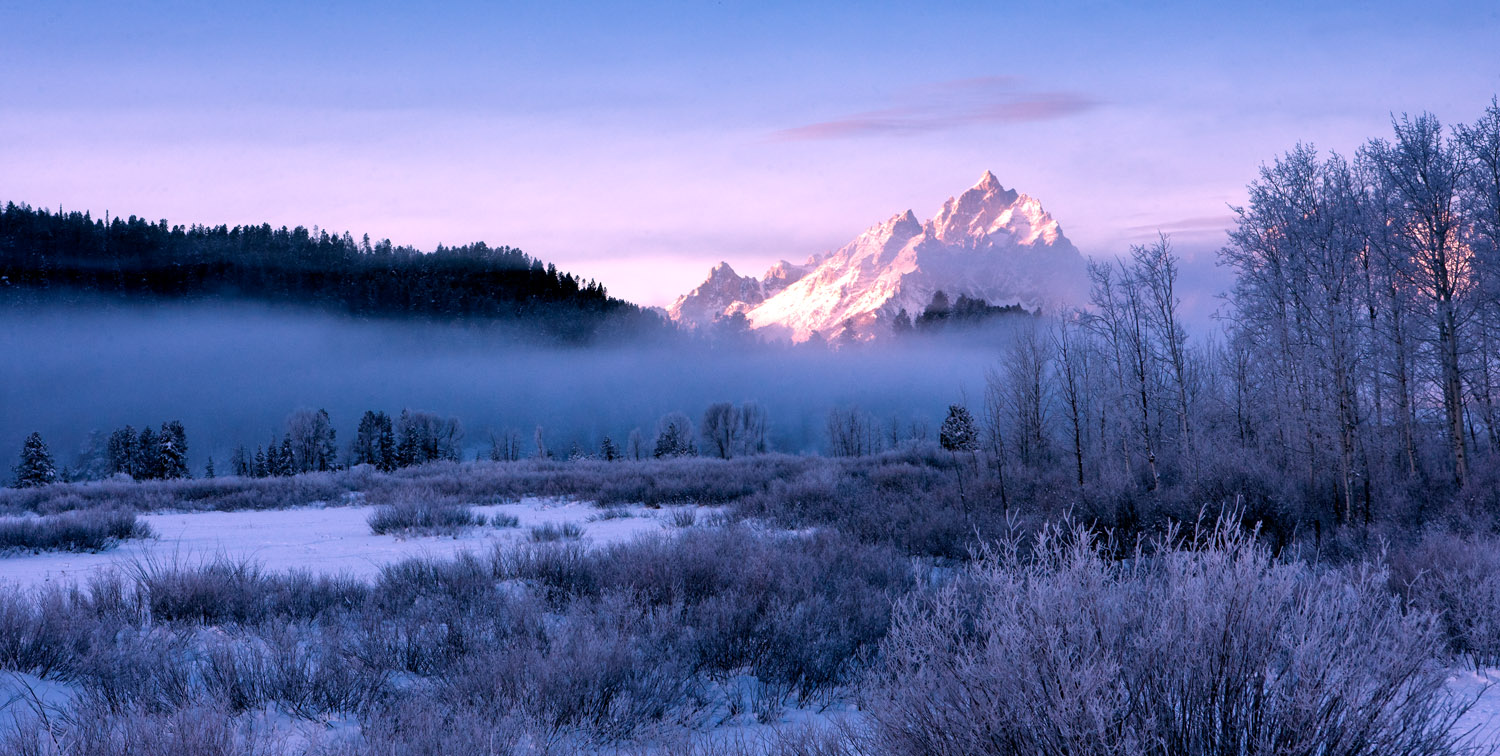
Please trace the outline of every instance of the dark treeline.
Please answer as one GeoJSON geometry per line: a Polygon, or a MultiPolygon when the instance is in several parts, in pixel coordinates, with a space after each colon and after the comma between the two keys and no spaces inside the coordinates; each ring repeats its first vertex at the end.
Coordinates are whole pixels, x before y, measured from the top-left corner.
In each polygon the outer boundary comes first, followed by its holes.
{"type": "Polygon", "coordinates": [[[900,336],[921,331],[935,331],[950,327],[970,327],[979,326],[998,318],[1032,314],[1019,304],[1003,305],[992,305],[982,298],[974,298],[960,294],[956,300],[951,300],[943,290],[937,290],[921,314],[914,318],[902,307],[892,321],[892,329],[895,335],[900,336]]]}
{"type": "MultiPolygon", "coordinates": [[[[351,442],[342,448],[328,411],[301,409],[286,417],[284,433],[263,445],[234,447],[226,473],[242,477],[279,477],[368,465],[383,473],[438,461],[458,462],[464,458],[466,434],[459,418],[405,408],[394,422],[385,411],[364,411],[351,442]]],[[[23,444],[12,479],[16,488],[38,487],[53,483],[125,478],[138,481],[189,478],[186,431],[181,421],[164,422],[159,432],[147,426],[138,433],[128,425],[107,435],[93,433],[73,464],[60,469],[39,433],[31,433],[23,444]]],[[[738,405],[720,401],[709,406],[696,426],[683,412],[672,412],[659,419],[655,435],[648,440],[639,428],[631,430],[623,448],[606,434],[596,451],[572,442],[565,459],[635,460],[703,456],[726,459],[772,452],[767,411],[751,401],[738,405]]],[[[548,446],[545,429],[537,426],[530,446],[522,445],[519,431],[512,429],[490,433],[488,446],[474,456],[492,461],[547,460],[561,457],[548,446]]],[[[209,456],[203,476],[213,478],[218,472],[209,456]]]]}
{"type": "Polygon", "coordinates": [[[306,304],[362,315],[417,315],[440,318],[480,317],[515,321],[568,343],[665,327],[659,317],[625,301],[609,297],[604,285],[563,272],[512,247],[489,247],[483,242],[426,253],[382,239],[379,243],[302,227],[169,225],[166,219],[153,223],[139,217],[96,219],[86,212],[63,212],[8,203],[0,213],[0,293],[20,294],[88,292],[116,295],[171,297],[233,296],[280,303],[306,304]]]}

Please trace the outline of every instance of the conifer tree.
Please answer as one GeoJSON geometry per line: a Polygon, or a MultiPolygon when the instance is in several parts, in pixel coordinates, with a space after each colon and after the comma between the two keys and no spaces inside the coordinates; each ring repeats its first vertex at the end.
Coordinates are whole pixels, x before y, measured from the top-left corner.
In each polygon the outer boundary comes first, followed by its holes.
{"type": "Polygon", "coordinates": [[[107,450],[110,474],[125,474],[136,478],[140,472],[139,466],[141,462],[136,431],[131,425],[126,426],[113,432],[109,438],[107,450]]]}
{"type": "Polygon", "coordinates": [[[162,424],[158,439],[158,463],[157,477],[166,479],[190,478],[187,462],[187,446],[185,430],[181,422],[173,420],[162,424]]]}
{"type": "Polygon", "coordinates": [[[278,470],[276,474],[282,476],[289,476],[296,473],[293,446],[290,436],[284,436],[281,445],[280,452],[278,456],[278,470]]]}
{"type": "Polygon", "coordinates": [[[33,432],[24,440],[19,464],[14,468],[16,488],[39,487],[58,481],[58,476],[54,460],[39,433],[33,432]]]}
{"type": "Polygon", "coordinates": [[[367,410],[361,418],[351,450],[351,465],[368,464],[379,470],[388,472],[396,468],[396,444],[390,417],[384,412],[367,410]]]}
{"type": "Polygon", "coordinates": [[[244,446],[240,445],[235,448],[230,461],[232,474],[242,477],[249,477],[253,475],[253,461],[244,446]]]}
{"type": "Polygon", "coordinates": [[[137,441],[138,461],[134,477],[139,480],[157,479],[161,477],[160,439],[156,433],[148,426],[142,429],[137,441]]]}

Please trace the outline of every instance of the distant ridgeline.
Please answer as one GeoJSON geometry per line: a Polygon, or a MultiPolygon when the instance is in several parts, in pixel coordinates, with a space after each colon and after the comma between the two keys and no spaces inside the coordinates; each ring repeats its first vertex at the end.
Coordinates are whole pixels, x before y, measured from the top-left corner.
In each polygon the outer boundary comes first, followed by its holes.
{"type": "Polygon", "coordinates": [[[47,292],[62,294],[79,292],[169,298],[230,296],[270,302],[314,305],[359,315],[414,315],[439,318],[488,318],[515,322],[548,337],[581,342],[603,334],[618,335],[666,328],[659,316],[625,301],[609,297],[603,285],[560,272],[512,247],[491,248],[482,242],[425,253],[385,240],[371,246],[368,235],[358,242],[347,232],[341,236],[269,226],[171,226],[137,218],[101,220],[80,212],[57,212],[9,203],[0,212],[0,299],[18,299],[47,292]]]}

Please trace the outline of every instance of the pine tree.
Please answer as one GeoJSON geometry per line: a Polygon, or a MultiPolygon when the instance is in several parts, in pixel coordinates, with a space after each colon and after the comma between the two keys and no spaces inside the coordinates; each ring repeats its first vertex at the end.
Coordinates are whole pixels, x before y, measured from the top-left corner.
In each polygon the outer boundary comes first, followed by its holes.
{"type": "Polygon", "coordinates": [[[139,473],[140,457],[136,431],[129,424],[111,434],[108,443],[109,474],[124,474],[135,478],[139,473]]]}
{"type": "Polygon", "coordinates": [[[396,445],[390,417],[384,412],[367,410],[361,418],[351,450],[351,465],[368,464],[379,470],[388,472],[396,468],[396,445]]]}
{"type": "Polygon", "coordinates": [[[230,461],[232,474],[242,477],[248,477],[252,476],[254,472],[252,459],[243,444],[235,448],[230,461]]]}
{"type": "Polygon", "coordinates": [[[905,308],[901,308],[893,320],[892,327],[893,333],[897,336],[904,336],[911,333],[914,329],[913,322],[909,314],[905,308]]]}
{"type": "Polygon", "coordinates": [[[391,473],[396,467],[398,454],[396,442],[392,424],[390,418],[384,412],[380,413],[381,422],[378,429],[378,439],[379,461],[376,466],[382,471],[391,473]]]}
{"type": "Polygon", "coordinates": [[[296,473],[293,446],[290,436],[284,436],[281,445],[280,452],[278,455],[278,469],[276,474],[280,476],[290,476],[296,473]]]}
{"type": "Polygon", "coordinates": [[[206,479],[212,479],[216,477],[213,458],[209,456],[206,463],[204,474],[206,479]]]}
{"type": "Polygon", "coordinates": [[[601,444],[600,453],[600,457],[606,461],[612,462],[620,458],[620,454],[618,449],[610,437],[605,436],[601,444]]]}
{"type": "MultiPolygon", "coordinates": [[[[950,406],[946,417],[940,428],[939,438],[941,447],[952,454],[956,463],[958,452],[967,451],[973,457],[978,444],[978,435],[972,415],[964,406],[955,404],[950,406]]],[[[963,484],[963,464],[955,464],[955,470],[958,480],[960,501],[967,514],[968,506],[963,484]]]]}
{"type": "Polygon", "coordinates": [[[947,416],[940,429],[940,443],[943,449],[955,453],[959,451],[972,451],[977,445],[977,433],[972,415],[966,408],[960,405],[950,405],[947,416]]]}
{"type": "Polygon", "coordinates": [[[157,479],[161,477],[160,441],[155,431],[148,426],[142,429],[137,441],[138,461],[134,477],[139,480],[157,479]]]}
{"type": "Polygon", "coordinates": [[[338,447],[336,439],[336,431],[333,426],[326,410],[320,409],[318,414],[326,431],[319,440],[318,457],[318,469],[324,471],[338,469],[338,447]]]}
{"type": "Polygon", "coordinates": [[[57,481],[58,476],[54,460],[39,433],[34,432],[24,440],[19,464],[14,468],[16,488],[40,487],[57,481]]]}
{"type": "Polygon", "coordinates": [[[427,461],[424,454],[424,450],[426,445],[425,428],[411,410],[404,409],[398,419],[396,428],[397,432],[396,459],[397,466],[403,467],[415,465],[427,461]]]}
{"type": "Polygon", "coordinates": [[[181,422],[175,420],[162,424],[158,440],[159,447],[158,458],[158,477],[169,479],[189,478],[190,474],[187,464],[187,444],[185,430],[181,422]]]}
{"type": "Polygon", "coordinates": [[[69,480],[101,480],[111,475],[108,451],[108,437],[97,430],[91,430],[79,449],[75,464],[62,476],[69,480]]]}
{"type": "Polygon", "coordinates": [[[660,419],[658,426],[658,433],[653,454],[656,458],[683,456],[695,456],[698,452],[692,437],[694,433],[691,421],[682,413],[671,413],[660,419]]]}
{"type": "Polygon", "coordinates": [[[252,472],[254,476],[258,478],[269,476],[269,470],[266,456],[262,447],[257,446],[254,459],[254,463],[252,472]]]}

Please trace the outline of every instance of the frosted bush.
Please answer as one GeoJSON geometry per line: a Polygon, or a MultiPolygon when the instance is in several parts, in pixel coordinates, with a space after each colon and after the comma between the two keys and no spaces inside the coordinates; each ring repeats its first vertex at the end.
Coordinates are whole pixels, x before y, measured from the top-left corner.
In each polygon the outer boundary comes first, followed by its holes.
{"type": "Polygon", "coordinates": [[[1028,556],[1014,545],[988,553],[949,586],[903,605],[883,646],[887,666],[874,708],[879,749],[892,753],[957,754],[1318,754],[1322,756],[1457,753],[1450,728],[1463,707],[1443,693],[1442,636],[1430,614],[1406,613],[1384,588],[1384,575],[1369,570],[1354,576],[1274,561],[1246,537],[1220,532],[1199,543],[1168,546],[1124,560],[1107,559],[1102,545],[1082,531],[1048,531],[1038,538],[1028,556]]]}

